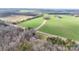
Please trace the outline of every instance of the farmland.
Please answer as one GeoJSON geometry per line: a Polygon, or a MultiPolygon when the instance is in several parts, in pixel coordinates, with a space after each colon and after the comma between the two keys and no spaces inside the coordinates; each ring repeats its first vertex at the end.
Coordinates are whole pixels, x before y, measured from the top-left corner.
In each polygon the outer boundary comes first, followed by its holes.
{"type": "Polygon", "coordinates": [[[78,10],[64,9],[50,9],[52,10],[48,9],[25,9],[27,8],[21,9],[23,8],[19,9],[15,9],[15,8],[13,9],[0,9],[0,51],[79,51],[79,10],[77,9],[78,10]]]}
{"type": "Polygon", "coordinates": [[[9,15],[11,16],[4,17],[0,17],[0,19],[7,22],[14,23],[20,22],[24,20],[26,20],[30,18],[33,18],[34,16],[20,15],[9,15]]]}
{"type": "MultiPolygon", "coordinates": [[[[38,30],[40,31],[54,35],[62,36],[63,37],[76,40],[79,40],[79,17],[77,17],[69,15],[61,15],[62,18],[55,17],[57,16],[55,15],[48,15],[50,16],[50,20],[47,20],[47,23],[41,28],[38,30]]],[[[40,18],[37,18],[27,21],[17,24],[20,26],[27,27],[25,28],[29,27],[36,28],[40,25],[41,25],[41,24],[44,20],[44,18],[42,17],[38,17],[40,18]]]]}
{"type": "Polygon", "coordinates": [[[43,19],[44,18],[41,17],[28,21],[23,22],[17,25],[19,25],[27,28],[30,27],[35,28],[39,26],[43,21],[43,19]]]}

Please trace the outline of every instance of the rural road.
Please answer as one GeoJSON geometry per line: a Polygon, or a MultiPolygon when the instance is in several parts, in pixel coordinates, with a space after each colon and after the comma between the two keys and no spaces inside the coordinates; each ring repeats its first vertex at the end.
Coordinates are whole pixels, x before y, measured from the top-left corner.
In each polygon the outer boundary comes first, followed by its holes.
{"type": "Polygon", "coordinates": [[[44,20],[43,23],[36,28],[34,29],[36,30],[40,29],[42,27],[46,24],[47,20],[44,20]]]}

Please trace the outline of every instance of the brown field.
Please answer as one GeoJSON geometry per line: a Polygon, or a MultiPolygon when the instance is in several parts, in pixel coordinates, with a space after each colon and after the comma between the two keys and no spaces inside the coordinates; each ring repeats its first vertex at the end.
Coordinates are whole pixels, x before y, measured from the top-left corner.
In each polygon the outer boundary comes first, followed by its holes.
{"type": "Polygon", "coordinates": [[[9,16],[0,18],[2,20],[7,22],[14,23],[20,22],[24,20],[26,20],[30,18],[33,18],[35,16],[31,16],[19,15],[13,15],[9,16]]]}

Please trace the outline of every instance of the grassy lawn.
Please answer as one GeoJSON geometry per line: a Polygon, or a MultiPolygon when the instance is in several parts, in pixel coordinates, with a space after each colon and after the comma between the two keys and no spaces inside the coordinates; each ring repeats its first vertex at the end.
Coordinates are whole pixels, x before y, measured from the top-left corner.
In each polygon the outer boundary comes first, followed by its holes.
{"type": "MultiPolygon", "coordinates": [[[[62,17],[63,18],[59,19],[53,15],[51,15],[51,19],[49,20],[48,21],[45,25],[46,26],[44,26],[40,29],[38,30],[40,31],[48,33],[55,35],[57,35],[65,37],[71,39],[79,40],[79,17],[77,17],[66,15],[62,15],[62,17]]],[[[44,20],[41,16],[40,18],[37,18],[29,21],[23,22],[18,25],[26,27],[31,27],[35,28],[39,26],[43,21],[44,20]]]]}

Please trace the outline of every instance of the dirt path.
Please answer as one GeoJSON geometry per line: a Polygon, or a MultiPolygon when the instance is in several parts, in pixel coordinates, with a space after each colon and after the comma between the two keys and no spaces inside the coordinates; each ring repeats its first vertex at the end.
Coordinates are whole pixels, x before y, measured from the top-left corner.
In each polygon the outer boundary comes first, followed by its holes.
{"type": "Polygon", "coordinates": [[[67,38],[56,35],[51,34],[39,31],[36,32],[39,33],[46,35],[50,37],[59,37],[63,39],[64,40],[68,39],[67,38]]]}
{"type": "Polygon", "coordinates": [[[44,20],[43,23],[36,28],[34,29],[36,30],[40,29],[42,27],[46,24],[47,20],[44,20]]]}
{"type": "MultiPolygon", "coordinates": [[[[50,37],[58,37],[62,39],[62,40],[66,40],[69,39],[61,36],[55,35],[54,35],[47,33],[39,31],[36,32],[39,33],[46,35],[50,37]]],[[[77,43],[75,44],[79,44],[79,41],[73,40],[77,43]]]]}

